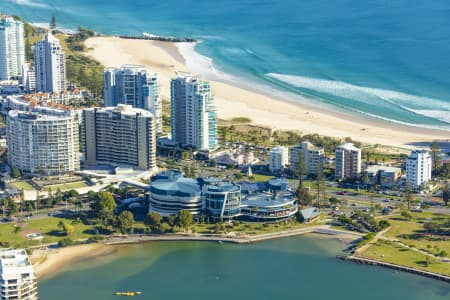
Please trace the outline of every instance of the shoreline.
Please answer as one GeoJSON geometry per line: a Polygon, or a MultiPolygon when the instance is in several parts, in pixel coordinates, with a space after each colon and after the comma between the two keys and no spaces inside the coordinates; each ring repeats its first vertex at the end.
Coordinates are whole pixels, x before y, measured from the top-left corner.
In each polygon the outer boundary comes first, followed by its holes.
{"type": "Polygon", "coordinates": [[[94,259],[101,256],[110,256],[116,253],[119,246],[130,244],[141,244],[150,242],[167,241],[181,241],[190,242],[199,241],[225,243],[246,244],[260,242],[268,240],[291,237],[307,234],[319,234],[316,238],[335,238],[340,240],[344,240],[349,243],[362,235],[358,233],[347,231],[331,229],[327,226],[314,226],[310,227],[290,230],[252,236],[241,236],[229,237],[222,235],[194,234],[179,234],[179,233],[163,235],[131,235],[116,237],[112,237],[98,243],[75,245],[62,248],[55,248],[35,249],[30,257],[32,263],[39,280],[52,277],[65,270],[71,265],[83,261],[94,259]]]}
{"type": "Polygon", "coordinates": [[[286,130],[299,131],[303,134],[318,134],[326,136],[343,138],[348,137],[366,144],[378,144],[404,148],[414,148],[437,140],[450,144],[450,132],[445,130],[431,129],[409,126],[348,113],[323,105],[318,105],[306,98],[302,102],[286,97],[278,97],[271,92],[272,88],[268,87],[266,92],[262,94],[261,87],[249,87],[250,83],[236,84],[232,79],[228,80],[214,76],[215,69],[210,59],[192,51],[194,49],[180,50],[185,45],[176,43],[121,39],[113,36],[102,36],[86,39],[87,55],[96,60],[106,67],[119,67],[126,63],[144,65],[148,70],[157,72],[160,77],[161,85],[161,93],[164,100],[170,99],[170,79],[176,75],[176,71],[183,71],[193,73],[199,73],[205,79],[210,81],[215,96],[218,114],[218,118],[227,120],[237,117],[247,117],[252,120],[251,124],[267,127],[276,130],[286,130]],[[200,59],[204,61],[203,65],[208,66],[206,70],[194,70],[192,63],[200,59]],[[200,73],[211,73],[204,76],[200,73]],[[192,59],[191,55],[197,56],[192,59]]]}
{"type": "MultiPolygon", "coordinates": [[[[30,258],[39,280],[51,278],[68,269],[70,265],[89,260],[93,260],[101,256],[110,257],[117,253],[118,247],[133,244],[144,244],[150,242],[168,242],[172,241],[185,242],[197,242],[201,241],[205,242],[232,243],[237,245],[255,243],[276,239],[285,238],[289,238],[309,234],[319,239],[328,238],[332,238],[350,244],[364,235],[356,232],[334,229],[326,225],[319,225],[304,228],[261,234],[253,236],[234,236],[207,234],[183,234],[179,233],[162,235],[129,235],[117,237],[113,237],[99,243],[76,245],[63,248],[49,249],[44,250],[40,249],[34,251],[30,258]]],[[[425,271],[410,267],[388,263],[380,260],[370,259],[363,257],[351,255],[336,255],[336,259],[361,264],[376,266],[410,273],[446,282],[450,282],[450,276],[443,274],[425,271]]]]}

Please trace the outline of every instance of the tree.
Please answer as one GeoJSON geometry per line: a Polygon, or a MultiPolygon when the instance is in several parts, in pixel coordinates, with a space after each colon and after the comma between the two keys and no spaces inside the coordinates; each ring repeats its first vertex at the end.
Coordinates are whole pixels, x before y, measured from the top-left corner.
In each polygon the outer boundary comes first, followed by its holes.
{"type": "Polygon", "coordinates": [[[408,211],[402,211],[401,214],[401,216],[407,220],[411,220],[412,218],[412,216],[410,212],[408,211]]]}
{"type": "Polygon", "coordinates": [[[407,203],[407,207],[408,211],[410,210],[412,199],[412,193],[410,184],[407,183],[405,189],[404,195],[404,199],[407,203]]]}
{"type": "Polygon", "coordinates": [[[174,226],[176,222],[176,216],[172,214],[167,217],[167,222],[170,226],[174,226]]]}
{"type": "Polygon", "coordinates": [[[321,195],[324,194],[325,188],[325,180],[324,175],[322,170],[319,165],[318,167],[316,179],[316,183],[317,199],[317,204],[318,208],[320,208],[321,200],[321,195]]]}
{"type": "Polygon", "coordinates": [[[312,201],[312,198],[310,194],[307,189],[303,186],[301,186],[299,185],[296,191],[296,196],[298,200],[301,207],[311,205],[312,201]]]}
{"type": "Polygon", "coordinates": [[[134,217],[132,212],[126,210],[122,212],[121,212],[117,218],[116,223],[117,228],[123,233],[127,233],[131,231],[132,231],[134,222],[134,217]]]}
{"type": "Polygon", "coordinates": [[[111,225],[113,217],[114,210],[116,209],[117,205],[112,194],[110,192],[102,191],[96,195],[96,198],[91,207],[96,212],[98,217],[102,220],[105,225],[111,225]]]}
{"type": "Polygon", "coordinates": [[[66,222],[61,221],[58,223],[58,227],[65,236],[69,236],[73,234],[74,232],[74,227],[70,224],[66,222]]]}
{"type": "Polygon", "coordinates": [[[445,205],[449,205],[448,204],[450,197],[450,183],[447,183],[443,189],[442,194],[442,198],[445,205]]]}
{"type": "Polygon", "coordinates": [[[189,228],[192,224],[193,222],[193,218],[192,213],[191,213],[187,210],[180,210],[178,214],[177,222],[179,226],[183,228],[183,230],[185,230],[189,228]]]}
{"type": "Polygon", "coordinates": [[[49,27],[52,31],[56,29],[57,25],[56,20],[56,18],[53,14],[50,21],[49,27]]]}
{"type": "Polygon", "coordinates": [[[437,175],[437,170],[439,166],[441,161],[440,152],[440,147],[438,143],[437,142],[433,142],[430,146],[432,158],[433,174],[437,175]]]}
{"type": "Polygon", "coordinates": [[[22,174],[19,168],[15,167],[13,167],[11,171],[11,177],[14,178],[18,178],[22,176],[22,174]]]}
{"type": "Polygon", "coordinates": [[[160,224],[159,230],[162,234],[163,233],[169,232],[171,230],[171,226],[168,223],[164,222],[160,224]]]}
{"type": "Polygon", "coordinates": [[[152,213],[148,213],[144,221],[144,224],[149,227],[152,231],[159,231],[163,219],[161,215],[159,213],[155,212],[150,212],[152,213]]]}

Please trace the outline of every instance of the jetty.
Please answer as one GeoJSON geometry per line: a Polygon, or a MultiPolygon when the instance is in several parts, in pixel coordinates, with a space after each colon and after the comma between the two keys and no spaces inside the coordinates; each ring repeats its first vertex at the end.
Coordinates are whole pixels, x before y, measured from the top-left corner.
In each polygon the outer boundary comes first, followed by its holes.
{"type": "Polygon", "coordinates": [[[439,280],[450,283],[450,276],[442,274],[430,272],[429,271],[421,270],[405,266],[390,263],[371,259],[360,257],[350,255],[348,256],[343,255],[339,255],[335,257],[341,260],[353,262],[366,265],[379,266],[388,268],[400,271],[411,273],[427,277],[439,280]]]}
{"type": "Polygon", "coordinates": [[[197,40],[193,38],[187,38],[173,37],[153,36],[135,36],[123,35],[119,35],[119,38],[125,39],[142,40],[148,40],[164,42],[181,43],[181,42],[188,43],[193,43],[197,42],[197,40]]]}

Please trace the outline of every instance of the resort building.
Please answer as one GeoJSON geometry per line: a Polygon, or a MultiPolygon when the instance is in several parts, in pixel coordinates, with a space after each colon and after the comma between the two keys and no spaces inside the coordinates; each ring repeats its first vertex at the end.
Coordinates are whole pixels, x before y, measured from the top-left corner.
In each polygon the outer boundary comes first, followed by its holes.
{"type": "Polygon", "coordinates": [[[350,179],[357,179],[361,171],[361,150],[353,145],[352,143],[347,143],[337,147],[335,151],[336,158],[335,159],[335,178],[339,180],[350,179]]]}
{"type": "Polygon", "coordinates": [[[48,108],[37,108],[32,111],[27,112],[15,110],[9,111],[7,118],[8,161],[10,166],[19,168],[25,174],[31,175],[36,174],[59,175],[73,172],[80,170],[79,139],[79,119],[77,114],[73,112],[48,108]]]}
{"type": "Polygon", "coordinates": [[[242,182],[234,183],[216,178],[200,178],[196,180],[184,177],[180,171],[171,170],[162,172],[151,178],[149,201],[150,205],[149,211],[158,213],[165,217],[178,214],[180,210],[188,210],[195,216],[202,214],[216,219],[253,221],[276,222],[290,219],[294,217],[298,210],[295,193],[291,191],[288,180],[283,178],[275,178],[265,182],[242,182]]]}
{"type": "Polygon", "coordinates": [[[104,100],[105,107],[116,106],[119,104],[126,104],[134,107],[150,111],[155,116],[155,126],[157,135],[162,134],[162,99],[160,93],[160,81],[157,74],[147,71],[143,66],[137,65],[123,65],[120,69],[112,68],[106,68],[104,72],[104,100]]]}
{"type": "Polygon", "coordinates": [[[35,62],[35,70],[36,90],[40,92],[63,92],[66,88],[66,72],[65,55],[59,40],[50,33],[47,33],[45,37],[42,41],[37,42],[34,48],[35,62]]]}
{"type": "Polygon", "coordinates": [[[23,85],[25,93],[29,93],[37,91],[36,90],[36,75],[35,70],[33,65],[29,63],[24,63],[22,66],[22,79],[21,81],[23,85]]]}
{"type": "Polygon", "coordinates": [[[1,249],[0,254],[0,299],[5,300],[38,300],[37,291],[37,279],[32,264],[31,264],[25,249],[1,249]]]}
{"type": "Polygon", "coordinates": [[[392,187],[400,178],[402,174],[401,172],[401,168],[377,165],[368,166],[364,172],[365,175],[367,175],[368,182],[364,182],[371,185],[375,184],[379,184],[383,187],[392,187]]]}
{"type": "Polygon", "coordinates": [[[289,164],[289,152],[287,147],[281,146],[276,146],[271,150],[270,155],[270,159],[269,170],[273,173],[279,173],[283,171],[285,167],[289,164]]]}
{"type": "Polygon", "coordinates": [[[406,181],[412,188],[416,189],[424,185],[431,179],[432,171],[432,156],[428,151],[424,150],[413,150],[407,160],[406,165],[406,181]]]}
{"type": "Polygon", "coordinates": [[[294,192],[290,190],[290,188],[288,180],[284,178],[275,178],[263,183],[254,183],[244,182],[240,183],[242,194],[240,219],[249,221],[268,222],[277,222],[293,218],[298,211],[297,199],[294,192]]]}
{"type": "Polygon", "coordinates": [[[212,94],[209,82],[201,80],[198,76],[179,73],[177,78],[171,80],[171,131],[172,139],[180,145],[184,147],[192,147],[202,150],[213,150],[218,146],[217,135],[217,112],[214,98],[212,94]]]}
{"type": "Polygon", "coordinates": [[[324,147],[318,147],[307,141],[301,143],[301,145],[295,146],[290,149],[290,167],[291,171],[296,173],[302,162],[305,174],[312,175],[317,175],[318,171],[322,171],[324,167],[325,158],[324,147]]]}
{"type": "Polygon", "coordinates": [[[206,214],[219,219],[228,219],[237,217],[240,215],[241,197],[241,189],[239,185],[228,182],[223,182],[217,178],[207,178],[202,181],[203,187],[203,194],[205,205],[204,209],[206,214]]]}
{"type": "Polygon", "coordinates": [[[22,65],[25,61],[25,53],[24,34],[23,23],[10,17],[0,17],[0,80],[7,80],[21,77],[22,73],[22,65]]]}
{"type": "Polygon", "coordinates": [[[201,193],[201,188],[199,182],[196,180],[184,177],[179,171],[170,170],[162,172],[151,178],[149,201],[149,212],[156,212],[165,217],[178,214],[179,210],[186,210],[195,215],[201,214],[203,207],[203,199],[201,193]]]}
{"type": "Polygon", "coordinates": [[[96,108],[91,108],[83,110],[82,134],[83,150],[85,157],[85,163],[89,165],[106,164],[114,166],[128,165],[147,170],[156,168],[156,146],[155,123],[154,117],[152,113],[146,110],[135,108],[129,105],[120,104],[116,107],[96,108]]]}

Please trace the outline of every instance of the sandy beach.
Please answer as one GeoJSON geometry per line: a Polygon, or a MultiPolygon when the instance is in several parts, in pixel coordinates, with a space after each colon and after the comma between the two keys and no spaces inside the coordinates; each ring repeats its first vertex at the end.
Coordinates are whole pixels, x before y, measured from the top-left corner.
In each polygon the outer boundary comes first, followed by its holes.
{"type": "Polygon", "coordinates": [[[106,255],[110,254],[114,252],[114,247],[105,245],[101,242],[96,244],[88,244],[66,247],[67,248],[44,249],[38,249],[34,250],[30,258],[36,273],[39,279],[52,276],[63,270],[66,266],[75,264],[76,262],[94,258],[97,256],[106,255]]]}
{"type": "MultiPolygon", "coordinates": [[[[253,124],[267,126],[274,129],[285,130],[296,130],[304,134],[316,133],[321,135],[337,137],[349,137],[367,144],[380,144],[399,147],[410,148],[425,142],[431,142],[435,140],[450,141],[450,132],[430,129],[425,129],[376,120],[334,111],[328,108],[318,107],[313,106],[308,100],[303,103],[277,98],[227,83],[213,80],[207,76],[202,77],[211,81],[212,88],[215,95],[219,119],[230,119],[234,117],[247,117],[251,119],[253,124]]],[[[170,96],[170,79],[176,76],[176,71],[194,72],[190,57],[184,57],[176,45],[172,43],[141,40],[127,40],[116,37],[96,37],[86,40],[89,55],[107,67],[119,67],[125,64],[138,64],[158,73],[161,81],[161,92],[164,99],[168,100],[170,96]]]]}

